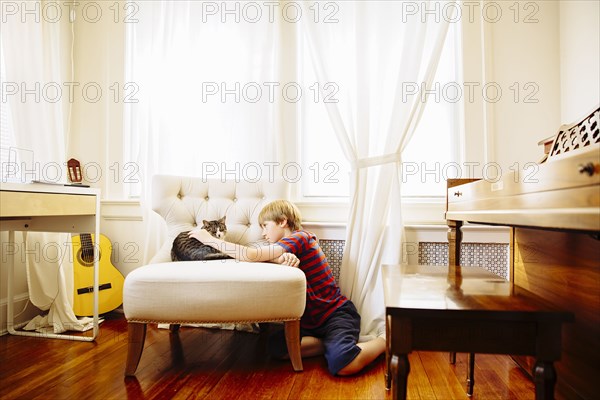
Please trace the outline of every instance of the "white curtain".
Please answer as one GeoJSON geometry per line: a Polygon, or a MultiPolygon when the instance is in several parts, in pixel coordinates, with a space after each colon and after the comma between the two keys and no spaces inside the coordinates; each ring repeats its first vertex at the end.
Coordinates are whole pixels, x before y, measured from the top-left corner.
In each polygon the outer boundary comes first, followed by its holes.
{"type": "MultiPolygon", "coordinates": [[[[341,147],[351,164],[351,204],[340,281],[341,291],[355,303],[362,317],[361,334],[363,340],[385,333],[383,293],[380,271],[381,264],[396,264],[402,262],[403,225],[401,210],[401,172],[402,152],[411,139],[425,105],[420,96],[406,97],[403,92],[406,83],[431,85],[451,18],[435,18],[431,15],[423,21],[423,15],[414,6],[429,10],[435,9],[430,2],[369,2],[336,2],[339,8],[332,23],[303,19],[304,26],[318,80],[322,82],[336,82],[339,88],[339,103],[326,103],[327,111],[341,147]]],[[[305,15],[313,15],[306,4],[305,15]]]]}
{"type": "MultiPolygon", "coordinates": [[[[70,24],[52,22],[41,18],[37,21],[31,16],[22,21],[19,15],[13,16],[6,15],[6,21],[2,21],[2,50],[6,76],[2,88],[10,88],[10,93],[17,92],[6,96],[11,110],[17,153],[23,158],[18,161],[22,182],[34,180],[47,180],[57,182],[66,182],[66,153],[69,120],[68,97],[64,95],[64,82],[72,82],[70,45],[72,41],[70,24]]],[[[73,275],[71,239],[69,234],[51,233],[28,233],[25,241],[27,246],[27,271],[30,300],[37,307],[48,312],[47,316],[35,318],[28,326],[41,331],[48,329],[57,334],[69,329],[84,330],[90,328],[91,319],[78,320],[73,312],[73,275]]],[[[42,9],[43,2],[36,2],[38,10],[42,9]]],[[[35,5],[31,2],[28,9],[34,9],[35,5]]]]}
{"type": "Polygon", "coordinates": [[[279,55],[280,27],[278,22],[263,18],[256,23],[243,19],[239,22],[230,14],[222,21],[222,12],[215,15],[207,13],[207,6],[232,9],[241,4],[211,3],[192,1],[153,1],[138,3],[137,23],[128,25],[127,40],[127,81],[137,84],[139,103],[130,103],[126,115],[126,123],[130,128],[129,142],[126,146],[133,162],[137,163],[144,179],[138,190],[144,206],[147,229],[145,262],[152,257],[163,238],[160,234],[162,222],[149,209],[149,190],[152,176],[159,173],[223,179],[254,179],[259,175],[267,177],[269,162],[275,160],[276,149],[281,145],[278,113],[281,98],[271,95],[282,90],[278,86],[280,71],[279,55]]]}

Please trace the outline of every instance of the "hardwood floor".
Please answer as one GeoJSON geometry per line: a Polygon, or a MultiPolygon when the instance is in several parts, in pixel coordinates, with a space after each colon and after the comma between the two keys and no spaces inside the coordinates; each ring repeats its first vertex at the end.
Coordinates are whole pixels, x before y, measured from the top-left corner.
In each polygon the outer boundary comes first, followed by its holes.
{"type": "MultiPolygon", "coordinates": [[[[256,334],[241,332],[182,327],[178,335],[171,335],[169,331],[149,326],[143,355],[135,378],[123,378],[128,337],[126,323],[120,314],[109,315],[101,326],[100,335],[94,343],[76,342],[5,335],[0,338],[0,399],[272,399],[391,399],[391,393],[384,389],[384,361],[381,357],[361,375],[343,378],[329,376],[322,357],[304,359],[304,372],[294,373],[289,362],[274,360],[266,355],[267,332],[256,334]]],[[[412,399],[465,399],[466,354],[457,354],[457,364],[449,365],[447,353],[415,352],[410,355],[411,371],[409,378],[408,397],[412,399]]],[[[477,355],[474,399],[534,399],[533,384],[508,356],[477,355]]]]}

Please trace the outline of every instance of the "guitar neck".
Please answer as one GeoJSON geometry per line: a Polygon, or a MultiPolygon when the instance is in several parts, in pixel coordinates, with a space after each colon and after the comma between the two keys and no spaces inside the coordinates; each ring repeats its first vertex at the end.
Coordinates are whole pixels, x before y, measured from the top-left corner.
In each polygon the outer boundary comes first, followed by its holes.
{"type": "Polygon", "coordinates": [[[91,234],[87,233],[80,233],[81,249],[81,257],[84,262],[89,263],[93,263],[95,254],[94,250],[94,246],[91,234]]]}

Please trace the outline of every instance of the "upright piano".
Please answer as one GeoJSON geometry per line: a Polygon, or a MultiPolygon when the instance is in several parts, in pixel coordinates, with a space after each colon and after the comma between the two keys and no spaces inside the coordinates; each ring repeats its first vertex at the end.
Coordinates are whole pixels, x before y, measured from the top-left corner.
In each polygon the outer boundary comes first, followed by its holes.
{"type": "MultiPolygon", "coordinates": [[[[514,171],[498,180],[459,179],[448,182],[446,217],[449,227],[449,257],[451,265],[458,265],[460,258],[461,226],[466,223],[510,226],[510,279],[513,285],[521,287],[563,309],[575,313],[575,323],[563,325],[563,348],[561,361],[556,364],[558,379],[555,396],[567,399],[600,399],[600,156],[599,109],[577,123],[561,127],[550,148],[551,152],[544,162],[527,171],[514,171]]],[[[526,371],[531,372],[532,360],[526,357],[513,357],[526,371]]]]}

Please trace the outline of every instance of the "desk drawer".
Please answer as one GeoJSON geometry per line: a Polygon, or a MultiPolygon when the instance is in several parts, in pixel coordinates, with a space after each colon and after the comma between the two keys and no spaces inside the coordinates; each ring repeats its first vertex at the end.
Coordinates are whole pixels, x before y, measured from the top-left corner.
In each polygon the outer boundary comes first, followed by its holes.
{"type": "Polygon", "coordinates": [[[94,215],[96,212],[96,197],[89,195],[80,195],[49,193],[42,193],[2,191],[0,194],[0,217],[26,217],[66,215],[94,215]]]}

